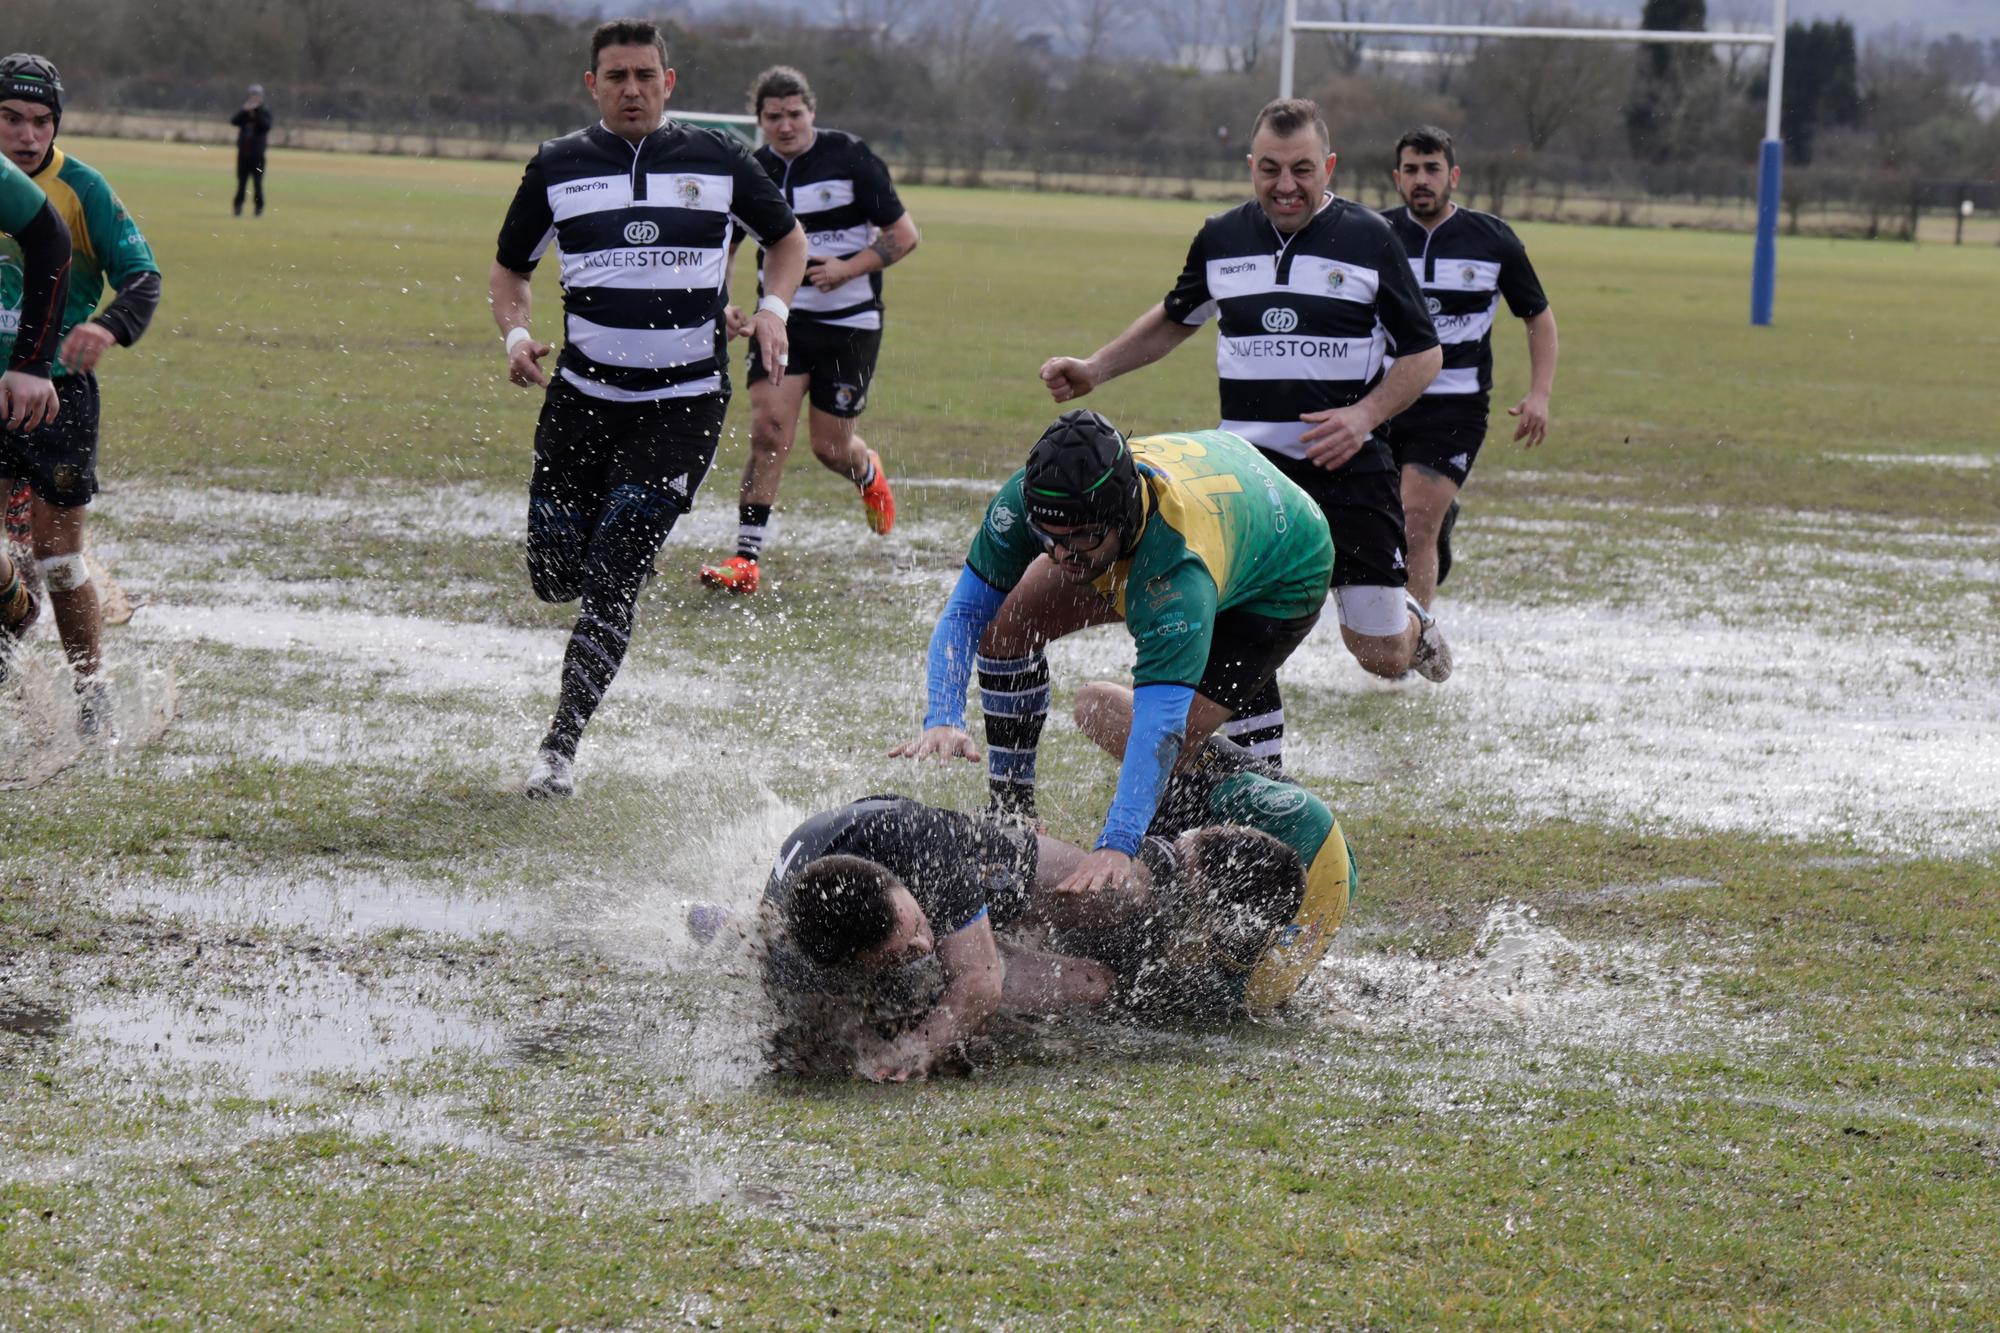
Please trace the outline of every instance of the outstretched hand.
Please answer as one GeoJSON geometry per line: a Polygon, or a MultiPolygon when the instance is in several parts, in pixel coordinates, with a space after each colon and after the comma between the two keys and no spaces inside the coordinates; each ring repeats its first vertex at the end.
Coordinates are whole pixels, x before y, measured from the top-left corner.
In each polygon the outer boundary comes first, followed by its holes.
{"type": "Polygon", "coordinates": [[[934,758],[942,762],[954,758],[975,762],[982,761],[982,754],[967,732],[960,728],[946,725],[927,728],[917,739],[900,743],[888,751],[888,757],[920,760],[934,758]]]}
{"type": "Polygon", "coordinates": [[[1074,903],[1096,894],[1120,890],[1126,886],[1133,865],[1131,856],[1114,848],[1097,848],[1083,858],[1072,873],[1054,887],[1053,891],[1058,897],[1074,903]]]}

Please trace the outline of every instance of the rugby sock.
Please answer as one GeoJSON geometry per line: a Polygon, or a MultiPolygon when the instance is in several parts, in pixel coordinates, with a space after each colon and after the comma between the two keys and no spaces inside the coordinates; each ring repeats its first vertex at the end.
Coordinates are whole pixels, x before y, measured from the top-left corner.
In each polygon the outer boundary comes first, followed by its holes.
{"type": "Polygon", "coordinates": [[[866,459],[866,464],[863,474],[855,479],[857,487],[865,489],[875,481],[879,472],[873,454],[867,454],[866,459]]]}
{"type": "Polygon", "coordinates": [[[739,526],[736,550],[737,555],[753,561],[758,560],[768,537],[772,506],[767,504],[740,504],[739,509],[739,526]]]}
{"type": "Polygon", "coordinates": [[[592,540],[586,562],[579,616],[566,649],[557,710],[541,748],[572,759],[583,732],[620,667],[629,642],[638,596],[657,551],[680,513],[651,487],[627,484],[615,488],[592,540]]]}
{"type": "Polygon", "coordinates": [[[1050,706],[1050,676],[1045,656],[1040,651],[1015,659],[993,659],[982,654],[975,657],[985,732],[991,808],[999,814],[1035,817],[1035,769],[1037,748],[1050,706]]]}
{"type": "Polygon", "coordinates": [[[1222,731],[1229,740],[1242,747],[1252,756],[1281,771],[1285,724],[1283,704],[1275,678],[1261,689],[1243,709],[1224,724],[1222,731]]]}

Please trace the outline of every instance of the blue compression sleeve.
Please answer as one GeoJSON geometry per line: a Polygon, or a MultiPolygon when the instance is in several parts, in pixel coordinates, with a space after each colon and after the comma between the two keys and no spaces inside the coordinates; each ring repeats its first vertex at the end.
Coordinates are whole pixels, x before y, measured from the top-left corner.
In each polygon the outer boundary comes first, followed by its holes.
{"type": "Polygon", "coordinates": [[[1155,813],[1164,787],[1181,750],[1186,732],[1186,719],[1195,690],[1184,685],[1148,684],[1134,690],[1132,727],[1121,766],[1116,793],[1096,846],[1135,855],[1155,813]]]}
{"type": "Polygon", "coordinates": [[[965,565],[931,638],[927,658],[927,706],[924,727],[943,726],[964,727],[966,699],[979,638],[1006,598],[1006,592],[991,585],[965,565]]]}

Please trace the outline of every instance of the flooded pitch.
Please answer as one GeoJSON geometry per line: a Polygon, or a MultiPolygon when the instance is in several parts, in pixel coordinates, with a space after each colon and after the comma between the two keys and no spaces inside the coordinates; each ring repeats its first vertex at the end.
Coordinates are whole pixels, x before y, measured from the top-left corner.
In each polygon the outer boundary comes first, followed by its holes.
{"type": "MultiPolygon", "coordinates": [[[[114,921],[111,956],[17,959],[0,982],[0,1033],[63,1047],[61,1067],[89,1080],[133,1079],[175,1095],[282,1105],[288,1124],[325,1123],[506,1155],[549,1151],[490,1131],[451,1087],[465,1066],[513,1068],[538,1097],[560,1097],[541,1072],[578,1060],[612,1061],[682,1100],[720,1097],[760,1077],[763,1014],[749,940],[689,932],[690,904],[749,910],[778,841],[812,803],[778,798],[750,780],[719,814],[662,806],[637,867],[594,863],[552,888],[515,883],[504,859],[426,871],[337,853],[281,870],[243,871],[220,846],[159,877],[75,877],[66,891],[114,921]]],[[[1329,633],[1314,639],[1286,673],[1297,719],[1370,708],[1373,728],[1296,726],[1289,759],[1303,775],[1331,783],[1343,815],[1413,798],[1454,818],[1573,821],[1662,831],[1745,830],[1852,844],[1860,857],[1990,851],[2000,778],[2000,630],[1964,621],[1925,637],[1852,620],[1801,619],[1733,575],[1741,551],[1709,557],[1667,539],[1628,558],[1679,570],[1678,582],[1644,608],[1576,595],[1549,606],[1446,597],[1459,672],[1445,688],[1386,687],[1356,670],[1329,633]]],[[[176,674],[196,700],[213,674],[250,662],[271,688],[220,713],[196,707],[173,734],[189,769],[255,756],[289,765],[452,766],[505,789],[545,709],[564,633],[355,605],[351,586],[252,575],[261,544],[289,531],[351,523],[390,543],[416,532],[508,544],[519,521],[517,497],[470,489],[353,503],[335,498],[133,488],[122,494],[102,549],[144,604],[111,643],[133,701],[131,740],[151,745],[172,716],[176,674]],[[213,553],[170,540],[176,517],[194,511],[244,544],[224,579],[213,553]]],[[[1691,1050],[1750,1046],[1775,1036],[1769,1020],[1742,1016],[1711,984],[1728,950],[1570,938],[1498,894],[1466,928],[1471,947],[1442,959],[1377,948],[1364,889],[1360,913],[1279,1026],[1258,1039],[1323,1055],[1350,1034],[1407,1035],[1476,1049],[1691,1050]]],[[[805,772],[827,805],[895,781],[876,750],[856,751],[816,733],[806,707],[880,713],[883,745],[916,706],[918,662],[885,663],[875,674],[769,684],[754,693],[670,634],[642,635],[583,768],[586,813],[591,783],[708,782],[712,744],[736,773],[805,772]]],[[[1980,530],[1944,546],[1911,529],[1833,533],[1807,516],[1773,526],[1773,550],[1810,537],[1824,556],[1810,576],[1856,605],[1888,587],[1974,583],[1990,596],[2000,535],[1980,530]]],[[[900,614],[926,623],[950,583],[950,559],[915,560],[915,547],[951,550],[961,537],[944,524],[912,525],[885,558],[851,522],[805,517],[789,523],[787,542],[833,560],[868,551],[902,585],[900,614]]],[[[783,1193],[715,1148],[642,1154],[685,1198],[771,1206],[783,1193]]],[[[1232,1039],[1030,1024],[988,1061],[1054,1060],[1077,1044],[1111,1052],[1232,1039]]],[[[16,674],[13,724],[54,750],[57,670],[45,662],[16,674]]],[[[1130,646],[1102,631],[1052,650],[1059,688],[1125,669],[1130,646]]],[[[1492,521],[1517,558],[1553,560],[1571,533],[1564,521],[1492,521]]],[[[662,567],[723,544],[728,514],[711,504],[676,532],[662,567]]],[[[1623,902],[1714,888],[1712,880],[1605,882],[1584,897],[1623,902]]]]}

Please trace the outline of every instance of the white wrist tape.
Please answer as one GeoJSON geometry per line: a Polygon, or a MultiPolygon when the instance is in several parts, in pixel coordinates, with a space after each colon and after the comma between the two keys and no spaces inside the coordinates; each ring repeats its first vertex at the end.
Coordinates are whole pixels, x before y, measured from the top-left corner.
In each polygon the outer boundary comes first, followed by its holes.
{"type": "Polygon", "coordinates": [[[758,311],[768,311],[775,314],[783,322],[788,321],[790,309],[788,303],[774,295],[767,294],[760,299],[758,306],[758,311]]]}
{"type": "Polygon", "coordinates": [[[532,336],[528,328],[517,326],[508,331],[505,337],[506,352],[510,357],[521,344],[532,340],[532,336]]]}

